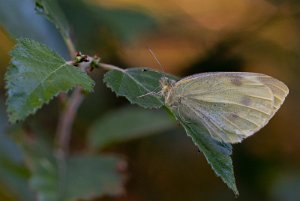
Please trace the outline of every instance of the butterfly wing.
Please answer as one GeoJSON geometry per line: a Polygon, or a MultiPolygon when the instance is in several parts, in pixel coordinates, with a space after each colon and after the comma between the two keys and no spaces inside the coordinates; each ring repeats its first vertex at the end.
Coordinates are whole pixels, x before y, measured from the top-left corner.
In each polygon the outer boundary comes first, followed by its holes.
{"type": "Polygon", "coordinates": [[[185,78],[177,82],[170,91],[169,95],[166,99],[166,104],[168,105],[179,114],[181,118],[188,122],[200,124],[206,127],[212,137],[220,141],[232,143],[240,142],[245,138],[252,135],[266,125],[279,108],[283,102],[288,93],[288,89],[285,84],[269,76],[255,73],[236,73],[209,73],[199,74],[185,78]]]}

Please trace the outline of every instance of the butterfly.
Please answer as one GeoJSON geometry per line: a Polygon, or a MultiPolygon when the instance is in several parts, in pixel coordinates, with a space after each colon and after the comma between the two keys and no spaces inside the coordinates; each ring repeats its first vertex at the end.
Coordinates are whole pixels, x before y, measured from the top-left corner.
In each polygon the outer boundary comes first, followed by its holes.
{"type": "Polygon", "coordinates": [[[164,98],[165,105],[183,121],[205,127],[214,139],[227,143],[237,143],[252,135],[265,126],[278,110],[283,103],[289,92],[288,87],[282,82],[267,75],[255,73],[241,72],[217,72],[213,73],[205,73],[197,74],[183,78],[177,82],[166,77],[161,77],[160,84],[161,89],[160,93],[164,98]]]}

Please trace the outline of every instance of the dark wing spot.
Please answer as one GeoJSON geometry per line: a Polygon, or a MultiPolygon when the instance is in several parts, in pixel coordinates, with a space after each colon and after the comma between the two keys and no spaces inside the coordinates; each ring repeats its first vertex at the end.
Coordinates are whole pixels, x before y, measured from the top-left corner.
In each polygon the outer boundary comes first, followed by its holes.
{"type": "Polygon", "coordinates": [[[242,78],[240,77],[235,77],[231,79],[231,83],[236,86],[241,86],[242,84],[242,78]]]}
{"type": "Polygon", "coordinates": [[[233,113],[231,113],[229,117],[230,120],[236,120],[239,116],[233,113]]]}
{"type": "Polygon", "coordinates": [[[241,102],[242,104],[246,106],[250,106],[252,101],[251,100],[249,97],[243,97],[242,101],[241,102]]]}

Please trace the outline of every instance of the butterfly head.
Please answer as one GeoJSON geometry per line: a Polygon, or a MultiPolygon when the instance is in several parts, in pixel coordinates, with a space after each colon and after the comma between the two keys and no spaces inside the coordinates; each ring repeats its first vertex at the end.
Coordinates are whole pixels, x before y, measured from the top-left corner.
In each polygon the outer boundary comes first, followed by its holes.
{"type": "Polygon", "coordinates": [[[160,80],[160,82],[161,92],[160,92],[163,97],[167,97],[170,90],[174,85],[176,81],[170,79],[166,77],[162,77],[160,80]]]}

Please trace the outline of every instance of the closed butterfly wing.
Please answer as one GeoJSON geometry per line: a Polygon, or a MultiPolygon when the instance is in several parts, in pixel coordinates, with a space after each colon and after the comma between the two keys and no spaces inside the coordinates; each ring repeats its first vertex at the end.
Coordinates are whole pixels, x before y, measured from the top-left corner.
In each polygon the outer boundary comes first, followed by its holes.
{"type": "Polygon", "coordinates": [[[241,142],[245,138],[252,135],[266,125],[271,118],[280,107],[288,93],[288,88],[281,82],[269,76],[255,73],[236,73],[209,73],[199,74],[185,78],[177,82],[172,88],[166,98],[166,104],[172,108],[184,121],[201,125],[206,127],[212,137],[220,141],[231,143],[241,142]]]}
{"type": "Polygon", "coordinates": [[[283,83],[269,76],[263,75],[257,78],[264,84],[270,88],[274,96],[274,114],[276,113],[284,101],[289,91],[288,87],[283,83]]]}

